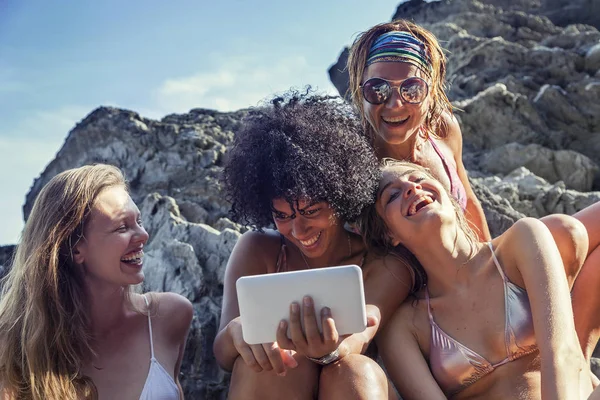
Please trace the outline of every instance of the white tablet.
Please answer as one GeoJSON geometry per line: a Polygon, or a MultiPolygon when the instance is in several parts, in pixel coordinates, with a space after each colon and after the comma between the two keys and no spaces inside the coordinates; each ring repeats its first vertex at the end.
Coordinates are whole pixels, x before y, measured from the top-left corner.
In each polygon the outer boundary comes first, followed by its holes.
{"type": "Polygon", "coordinates": [[[302,298],[307,295],[313,297],[317,322],[321,330],[321,309],[326,306],[330,308],[337,330],[340,335],[362,332],[367,326],[364,292],[361,269],[355,265],[343,266],[241,277],[237,280],[236,285],[244,340],[249,344],[275,342],[278,324],[282,319],[289,320],[290,304],[295,301],[302,307],[302,298]]]}

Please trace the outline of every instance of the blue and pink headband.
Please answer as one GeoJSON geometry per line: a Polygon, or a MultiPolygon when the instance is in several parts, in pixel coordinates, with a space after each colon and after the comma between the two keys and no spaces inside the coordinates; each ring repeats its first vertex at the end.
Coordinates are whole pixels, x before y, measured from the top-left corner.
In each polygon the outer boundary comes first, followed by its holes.
{"type": "Polygon", "coordinates": [[[392,31],[383,34],[376,38],[372,44],[367,59],[366,66],[379,62],[391,61],[411,63],[422,70],[430,76],[432,75],[432,69],[430,56],[423,42],[408,32],[392,31]]]}

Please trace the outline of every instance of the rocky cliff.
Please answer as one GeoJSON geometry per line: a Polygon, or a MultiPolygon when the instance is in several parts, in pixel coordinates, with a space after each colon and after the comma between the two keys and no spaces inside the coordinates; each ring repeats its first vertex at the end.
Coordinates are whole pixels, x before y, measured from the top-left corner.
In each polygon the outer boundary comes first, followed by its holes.
{"type": "MultiPolygon", "coordinates": [[[[581,13],[581,6],[598,7],[589,0],[562,2],[558,0],[517,2],[459,0],[430,3],[414,0],[399,6],[395,17],[411,18],[432,30],[449,51],[450,97],[457,109],[465,140],[465,162],[477,194],[481,200],[493,234],[498,234],[523,215],[540,216],[556,212],[572,213],[600,199],[598,172],[600,150],[600,31],[584,22],[598,26],[597,13],[581,13]]],[[[134,112],[100,106],[73,128],[56,157],[33,184],[24,206],[26,218],[41,187],[59,171],[95,162],[107,162],[122,168],[130,182],[133,199],[138,203],[151,238],[147,246],[145,290],[175,291],[188,297],[194,304],[195,314],[186,350],[181,379],[188,399],[224,399],[229,376],[217,367],[211,350],[219,319],[224,269],[230,252],[243,229],[227,218],[228,205],[219,191],[219,176],[226,151],[245,112],[223,113],[197,108],[186,114],[167,116],[159,121],[147,119],[134,112]]],[[[329,72],[340,93],[345,93],[348,78],[342,73],[346,51],[329,72]]],[[[0,248],[0,273],[6,269],[12,248],[0,248]]]]}

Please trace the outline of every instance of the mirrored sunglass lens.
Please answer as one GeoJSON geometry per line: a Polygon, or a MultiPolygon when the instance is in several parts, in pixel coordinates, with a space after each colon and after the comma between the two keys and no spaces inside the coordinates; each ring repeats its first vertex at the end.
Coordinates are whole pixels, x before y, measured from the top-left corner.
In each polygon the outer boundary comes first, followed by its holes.
{"type": "Polygon", "coordinates": [[[389,96],[390,90],[389,84],[385,81],[377,79],[373,79],[366,82],[363,86],[363,94],[366,100],[371,103],[376,104],[380,104],[385,102],[389,96]]]}
{"type": "Polygon", "coordinates": [[[427,85],[424,80],[418,79],[408,79],[402,83],[400,91],[402,97],[404,101],[414,104],[419,103],[423,101],[427,95],[427,85]]]}

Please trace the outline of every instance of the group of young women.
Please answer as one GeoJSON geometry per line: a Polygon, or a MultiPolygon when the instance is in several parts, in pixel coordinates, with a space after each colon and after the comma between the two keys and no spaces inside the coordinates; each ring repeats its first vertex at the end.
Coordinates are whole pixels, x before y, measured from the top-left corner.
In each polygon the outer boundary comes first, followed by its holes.
{"type": "MultiPolygon", "coordinates": [[[[563,215],[521,220],[492,240],[481,207],[471,188],[462,161],[462,134],[444,90],[446,57],[433,34],[405,20],[375,26],[356,38],[348,61],[353,107],[337,98],[291,91],[249,112],[228,154],[223,181],[235,220],[256,228],[241,235],[226,268],[221,321],[213,349],[218,365],[231,372],[229,399],[319,398],[326,399],[414,399],[473,398],[572,399],[598,395],[588,362],[599,336],[600,233],[599,206],[594,205],[572,217],[563,215]],[[290,317],[279,325],[276,342],[250,346],[244,341],[234,282],[241,276],[356,264],[363,270],[368,322],[365,332],[339,336],[334,317],[328,309],[315,310],[310,296],[290,305],[290,317]],[[323,333],[301,329],[301,310],[305,327],[322,321],[323,333]],[[374,340],[387,374],[372,357],[374,340]]],[[[171,293],[135,294],[130,287],[143,281],[143,247],[148,238],[120,171],[113,167],[98,164],[67,171],[53,178],[40,193],[28,220],[0,301],[0,399],[102,399],[123,398],[174,399],[183,397],[177,378],[192,314],[190,301],[171,293]]]]}

